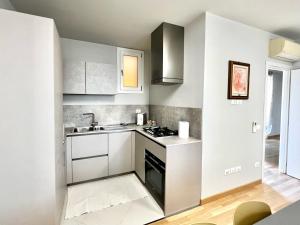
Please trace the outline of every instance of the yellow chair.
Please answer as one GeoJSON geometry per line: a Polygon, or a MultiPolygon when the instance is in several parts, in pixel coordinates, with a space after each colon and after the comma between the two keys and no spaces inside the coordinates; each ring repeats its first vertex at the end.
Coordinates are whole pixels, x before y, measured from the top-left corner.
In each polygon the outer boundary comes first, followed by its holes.
{"type": "Polygon", "coordinates": [[[238,207],[235,212],[234,217],[234,221],[233,225],[252,225],[257,222],[271,215],[272,214],[269,205],[263,202],[253,201],[249,202],[247,202],[240,205],[238,207]]]}

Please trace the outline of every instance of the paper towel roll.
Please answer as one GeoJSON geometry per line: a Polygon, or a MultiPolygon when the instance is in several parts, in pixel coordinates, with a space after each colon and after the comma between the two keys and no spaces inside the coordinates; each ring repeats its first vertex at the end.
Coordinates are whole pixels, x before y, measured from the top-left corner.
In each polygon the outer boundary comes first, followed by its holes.
{"type": "Polygon", "coordinates": [[[185,121],[179,121],[179,126],[178,124],[179,130],[179,137],[182,138],[189,138],[189,122],[185,121]]]}

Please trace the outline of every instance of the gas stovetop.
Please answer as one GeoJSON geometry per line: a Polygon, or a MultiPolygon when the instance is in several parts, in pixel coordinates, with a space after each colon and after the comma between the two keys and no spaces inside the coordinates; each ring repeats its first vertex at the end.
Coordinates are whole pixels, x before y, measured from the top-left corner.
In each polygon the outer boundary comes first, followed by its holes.
{"type": "Polygon", "coordinates": [[[156,137],[173,136],[178,134],[178,131],[176,130],[171,130],[166,127],[147,127],[142,129],[144,130],[144,131],[149,134],[155,137],[156,137]]]}

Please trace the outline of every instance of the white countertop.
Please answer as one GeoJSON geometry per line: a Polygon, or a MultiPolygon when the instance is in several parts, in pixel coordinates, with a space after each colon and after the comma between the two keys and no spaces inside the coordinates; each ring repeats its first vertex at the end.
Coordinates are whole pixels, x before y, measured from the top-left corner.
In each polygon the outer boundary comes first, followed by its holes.
{"type": "Polygon", "coordinates": [[[178,137],[180,136],[173,136],[159,137],[155,137],[149,134],[144,131],[143,131],[142,127],[137,127],[135,130],[148,138],[166,147],[169,146],[175,145],[179,145],[195,143],[202,142],[200,141],[202,140],[191,137],[186,139],[180,138],[178,137]]]}
{"type": "Polygon", "coordinates": [[[79,136],[96,134],[111,133],[124,132],[131,131],[135,131],[158,143],[158,144],[162,145],[166,147],[175,145],[179,145],[195,143],[202,142],[200,141],[202,140],[191,137],[187,138],[188,139],[179,138],[179,136],[173,136],[159,137],[155,137],[143,131],[143,126],[132,125],[128,125],[125,129],[117,130],[100,130],[87,132],[79,133],[66,133],[66,136],[79,136]]]}

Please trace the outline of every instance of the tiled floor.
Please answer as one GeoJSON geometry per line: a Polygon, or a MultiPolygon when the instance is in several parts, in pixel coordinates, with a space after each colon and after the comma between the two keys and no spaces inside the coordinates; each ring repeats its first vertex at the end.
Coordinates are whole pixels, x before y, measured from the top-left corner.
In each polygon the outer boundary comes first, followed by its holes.
{"type": "Polygon", "coordinates": [[[62,225],[140,225],[151,222],[164,217],[163,212],[148,192],[136,177],[134,174],[131,174],[122,176],[84,184],[69,187],[69,197],[66,212],[67,210],[67,219],[63,220],[62,225]]]}

